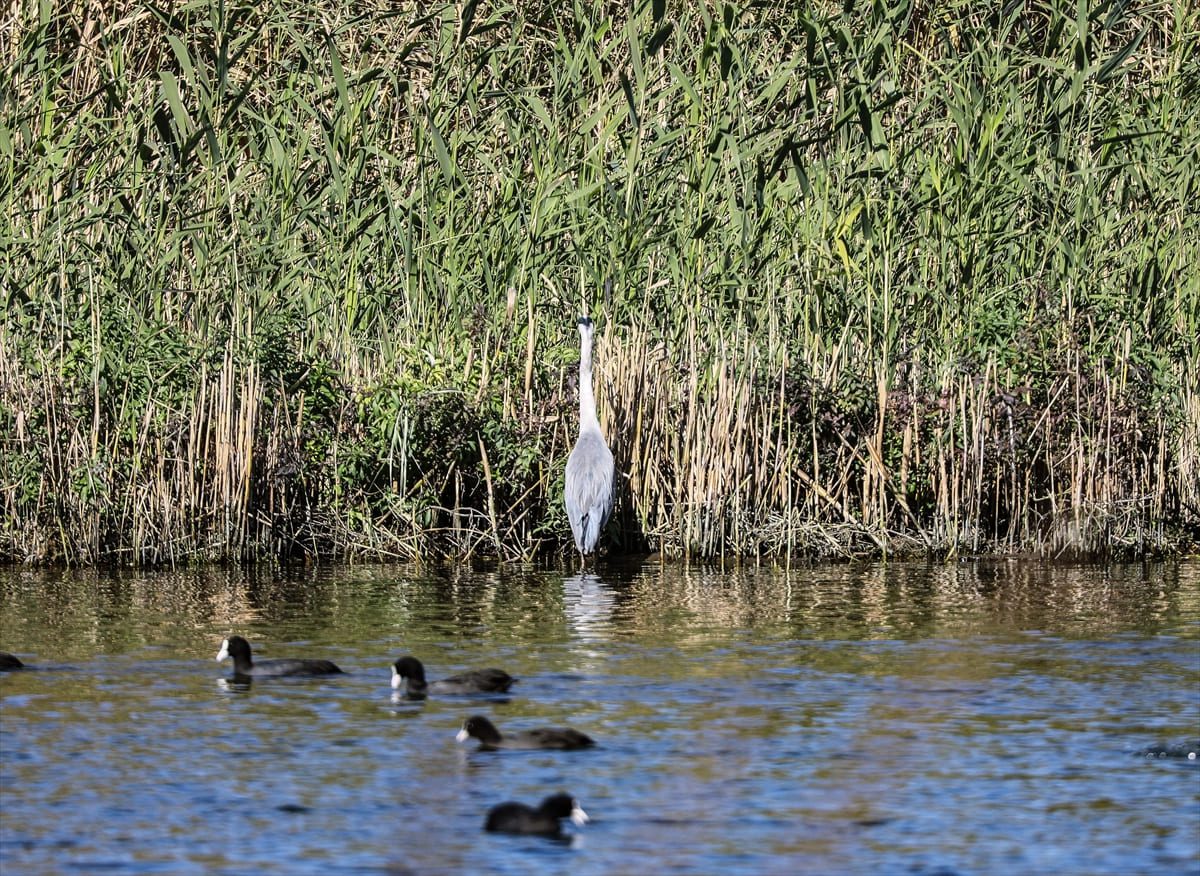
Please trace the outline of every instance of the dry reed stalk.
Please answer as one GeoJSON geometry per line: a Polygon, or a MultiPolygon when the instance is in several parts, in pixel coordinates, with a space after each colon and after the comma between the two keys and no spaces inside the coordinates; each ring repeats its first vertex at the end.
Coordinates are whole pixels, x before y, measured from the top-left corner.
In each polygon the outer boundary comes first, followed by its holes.
{"type": "MultiPolygon", "coordinates": [[[[754,374],[782,374],[782,361],[763,362],[757,345],[745,339],[740,347],[725,339],[706,344],[689,331],[678,354],[635,329],[619,336],[606,331],[598,366],[601,412],[623,470],[630,462],[630,499],[642,533],[660,550],[686,555],[755,554],[774,544],[822,551],[830,537],[861,539],[884,551],[892,544],[977,552],[1002,544],[1006,549],[1085,552],[1103,549],[1103,533],[1134,524],[1132,496],[1150,499],[1161,479],[1162,438],[1141,452],[1121,453],[1143,430],[1134,413],[1118,411],[1123,385],[1103,370],[1093,369],[1082,378],[1062,377],[1048,387],[1046,407],[1013,412],[1018,401],[1003,389],[995,362],[986,362],[978,377],[960,376],[944,381],[925,410],[936,422],[926,434],[918,404],[898,423],[887,416],[892,378],[881,367],[869,428],[838,438],[831,476],[819,480],[806,472],[822,451],[814,422],[805,429],[811,448],[802,458],[788,437],[780,377],[760,382],[754,374]],[[914,510],[907,498],[918,468],[925,471],[934,514],[914,510]],[[1034,466],[1020,461],[1024,448],[1034,448],[1034,466]],[[809,497],[799,518],[792,496],[809,497]],[[1073,400],[1069,412],[1057,405],[1064,396],[1073,400]],[[1049,472],[1050,481],[1038,484],[1038,471],[1049,472]],[[886,447],[898,448],[889,464],[886,447]]],[[[810,369],[815,373],[837,373],[839,352],[810,369]]]]}

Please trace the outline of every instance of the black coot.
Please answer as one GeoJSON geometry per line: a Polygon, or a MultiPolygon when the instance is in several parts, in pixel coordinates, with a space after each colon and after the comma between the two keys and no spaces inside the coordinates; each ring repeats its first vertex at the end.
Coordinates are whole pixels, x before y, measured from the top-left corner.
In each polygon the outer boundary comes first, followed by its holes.
{"type": "Polygon", "coordinates": [[[570,728],[539,728],[503,734],[484,716],[477,715],[468,718],[456,737],[457,741],[463,742],[472,737],[479,740],[481,749],[489,750],[498,749],[542,749],[571,750],[594,746],[594,740],[582,733],[570,728]]]}
{"type": "Polygon", "coordinates": [[[216,658],[218,662],[230,657],[233,661],[235,674],[243,676],[263,677],[312,676],[338,674],[343,671],[330,661],[319,659],[272,659],[256,662],[252,660],[250,644],[243,637],[234,635],[224,640],[216,658]]]}
{"type": "Polygon", "coordinates": [[[516,680],[503,670],[492,668],[469,671],[432,682],[426,682],[423,664],[416,657],[407,656],[397,659],[392,666],[392,687],[398,690],[403,688],[410,697],[422,697],[428,694],[452,694],[505,693],[516,680]]]}
{"type": "Polygon", "coordinates": [[[561,819],[568,818],[579,827],[590,820],[576,799],[565,793],[559,793],[546,798],[537,809],[518,802],[508,802],[497,805],[489,811],[485,825],[486,831],[556,836],[561,833],[561,819]]]}

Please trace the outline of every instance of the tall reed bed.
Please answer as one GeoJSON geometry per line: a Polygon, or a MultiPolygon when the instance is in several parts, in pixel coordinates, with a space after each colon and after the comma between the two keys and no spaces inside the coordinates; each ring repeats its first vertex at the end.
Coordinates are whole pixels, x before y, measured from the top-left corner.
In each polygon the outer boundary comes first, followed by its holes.
{"type": "Polygon", "coordinates": [[[1012,551],[1136,554],[1186,548],[1200,539],[1200,191],[1200,14],[1189,3],[815,4],[804,10],[744,3],[542,4],[255,4],[200,0],[174,5],[14,2],[0,20],[0,201],[0,555],[26,561],[153,563],[213,559],[493,554],[524,557],[567,545],[560,476],[574,433],[575,314],[586,309],[603,326],[597,356],[600,411],[625,478],[611,535],[617,547],[707,556],[1012,551]]]}

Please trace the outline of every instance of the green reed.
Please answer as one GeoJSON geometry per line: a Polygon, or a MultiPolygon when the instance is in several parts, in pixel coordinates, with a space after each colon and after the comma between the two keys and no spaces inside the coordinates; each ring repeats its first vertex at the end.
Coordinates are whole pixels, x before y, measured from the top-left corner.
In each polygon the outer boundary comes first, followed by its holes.
{"type": "Polygon", "coordinates": [[[284,556],[530,555],[566,546],[560,476],[574,433],[575,314],[586,309],[603,327],[596,358],[602,418],[625,476],[611,535],[617,547],[702,555],[1016,551],[1136,554],[1194,546],[1200,531],[1200,221],[1198,214],[1200,16],[1189,3],[1075,3],[814,5],[805,10],[717,2],[682,11],[655,0],[628,9],[599,3],[309,6],[198,1],[171,6],[19,3],[0,24],[1,93],[0,556],[29,561],[149,563],[284,556]]]}

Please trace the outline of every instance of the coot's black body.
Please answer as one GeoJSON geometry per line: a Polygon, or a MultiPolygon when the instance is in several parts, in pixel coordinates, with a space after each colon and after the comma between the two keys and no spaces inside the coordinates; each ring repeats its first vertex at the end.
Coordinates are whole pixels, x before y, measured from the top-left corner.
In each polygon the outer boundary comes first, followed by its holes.
{"type": "Polygon", "coordinates": [[[343,671],[330,661],[321,659],[272,659],[253,662],[249,643],[242,636],[231,636],[223,642],[216,659],[220,661],[229,658],[233,661],[235,674],[239,676],[260,677],[297,677],[339,674],[343,671]]]}
{"type": "Polygon", "coordinates": [[[406,656],[396,660],[392,666],[392,687],[398,690],[403,688],[408,696],[420,698],[432,694],[457,695],[499,693],[507,692],[516,680],[503,670],[492,668],[469,671],[432,682],[427,682],[423,665],[416,657],[406,656]]]}
{"type": "Polygon", "coordinates": [[[568,794],[559,793],[546,798],[537,809],[518,802],[501,803],[489,811],[485,824],[485,831],[556,836],[561,834],[561,820],[568,817],[578,826],[585,824],[589,819],[576,800],[568,794]]]}
{"type": "Polygon", "coordinates": [[[480,741],[480,749],[571,750],[593,746],[596,742],[587,735],[570,728],[539,728],[503,734],[484,716],[476,715],[467,719],[455,738],[461,743],[472,737],[480,741]]]}

